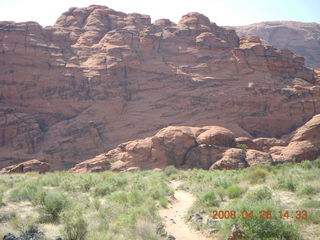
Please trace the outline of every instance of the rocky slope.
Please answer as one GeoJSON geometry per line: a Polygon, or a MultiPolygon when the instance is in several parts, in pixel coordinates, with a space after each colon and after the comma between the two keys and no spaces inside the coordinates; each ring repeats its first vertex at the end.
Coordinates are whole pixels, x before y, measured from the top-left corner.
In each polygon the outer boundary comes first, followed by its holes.
{"type": "Polygon", "coordinates": [[[320,111],[320,95],[319,76],[312,70],[305,67],[303,58],[287,50],[280,50],[262,43],[258,38],[252,37],[239,38],[234,31],[222,28],[213,23],[205,16],[198,13],[190,13],[182,17],[178,24],[166,19],[161,19],[151,23],[150,16],[138,14],[126,14],[101,6],[92,6],[85,8],[72,8],[62,14],[54,26],[43,28],[35,22],[17,23],[0,21],[0,168],[31,159],[36,159],[49,163],[52,169],[70,168],[82,161],[107,151],[126,141],[153,135],[161,128],[171,125],[184,125],[195,126],[218,125],[230,129],[236,136],[267,137],[281,136],[288,133],[308,120],[320,111]]]}
{"type": "Polygon", "coordinates": [[[269,44],[274,46],[280,49],[288,49],[305,58],[306,60],[306,65],[313,68],[320,68],[320,24],[316,23],[308,23],[289,21],[272,21],[270,22],[265,22],[247,25],[245,26],[239,26],[232,28],[236,30],[239,36],[250,35],[258,36],[269,44]]]}
{"type": "Polygon", "coordinates": [[[237,169],[264,163],[275,164],[294,161],[299,162],[303,160],[313,160],[319,156],[320,152],[320,114],[315,116],[309,121],[284,139],[266,138],[260,138],[252,139],[243,137],[235,138],[234,134],[229,130],[225,128],[217,126],[196,127],[176,126],[172,126],[162,129],[154,136],[142,139],[135,140],[120,144],[116,148],[98,156],[78,164],[69,172],[80,173],[91,171],[102,171],[106,170],[121,171],[128,171],[140,169],[146,169],[165,168],[166,166],[173,165],[180,168],[223,169],[237,169]]]}

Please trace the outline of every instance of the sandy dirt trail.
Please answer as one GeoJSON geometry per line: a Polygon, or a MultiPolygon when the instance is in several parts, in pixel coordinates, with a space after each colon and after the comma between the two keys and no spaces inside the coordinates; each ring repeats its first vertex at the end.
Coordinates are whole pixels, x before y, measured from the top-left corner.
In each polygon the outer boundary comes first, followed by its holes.
{"type": "MultiPolygon", "coordinates": [[[[160,215],[164,221],[165,227],[168,234],[172,235],[178,240],[212,240],[212,238],[208,238],[204,236],[199,232],[191,228],[184,220],[189,208],[190,208],[195,201],[195,197],[191,194],[185,191],[180,190],[176,190],[174,194],[176,200],[166,209],[160,209],[160,215]]],[[[182,183],[177,181],[171,181],[172,185],[175,189],[182,183]]]]}

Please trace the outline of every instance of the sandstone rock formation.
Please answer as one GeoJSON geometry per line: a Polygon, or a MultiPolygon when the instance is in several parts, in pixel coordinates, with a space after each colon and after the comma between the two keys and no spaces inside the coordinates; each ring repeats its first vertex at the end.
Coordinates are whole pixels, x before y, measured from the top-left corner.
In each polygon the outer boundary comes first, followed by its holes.
{"type": "MultiPolygon", "coordinates": [[[[287,50],[281,50],[265,45],[257,38],[239,38],[234,31],[219,27],[202,14],[190,13],[182,17],[178,25],[166,19],[157,20],[152,24],[149,16],[138,14],[126,14],[106,7],[94,5],[86,8],[71,8],[60,17],[54,26],[44,28],[34,22],[17,23],[0,21],[0,168],[35,158],[49,163],[52,169],[68,169],[78,163],[114,148],[120,143],[153,135],[161,128],[172,125],[199,126],[216,125],[228,128],[237,136],[256,137],[281,137],[304,123],[320,111],[320,93],[319,78],[316,72],[304,66],[304,59],[287,50]]],[[[150,158],[154,161],[166,154],[177,153],[176,157],[166,155],[167,162],[162,164],[182,164],[182,157],[190,147],[197,147],[202,154],[218,150],[199,145],[196,138],[204,128],[190,128],[186,131],[181,129],[173,132],[168,128],[156,138],[148,138],[134,143],[122,145],[117,151],[125,158],[134,158],[152,146],[151,151],[139,162],[149,164],[150,158]]],[[[204,160],[203,156],[201,166],[208,167],[216,158],[204,160]]],[[[110,168],[120,169],[130,167],[118,163],[110,168]]],[[[225,148],[233,145],[228,135],[225,148]]],[[[93,160],[85,166],[96,165],[93,160]]],[[[211,133],[203,139],[211,139],[211,133]]],[[[107,163],[102,169],[109,168],[107,163]]]]}
{"type": "Polygon", "coordinates": [[[313,68],[320,68],[320,24],[316,23],[308,23],[289,21],[273,21],[269,22],[265,22],[253,24],[242,26],[233,27],[237,32],[241,36],[249,35],[258,36],[269,44],[274,46],[280,49],[288,49],[305,58],[306,60],[306,65],[313,68]]]}
{"type": "Polygon", "coordinates": [[[9,173],[17,173],[36,172],[43,173],[49,171],[50,169],[50,167],[48,163],[42,162],[38,160],[34,159],[32,160],[26,161],[15,165],[9,166],[0,170],[0,174],[9,173]]]}
{"type": "MultiPolygon", "coordinates": [[[[214,126],[199,127],[171,126],[163,129],[153,136],[148,138],[135,140],[120,144],[118,147],[94,158],[78,164],[73,168],[68,171],[78,173],[93,171],[111,170],[116,171],[129,171],[137,169],[147,169],[164,168],[170,165],[185,169],[187,168],[216,169],[235,169],[267,163],[272,164],[287,162],[306,160],[313,160],[320,156],[320,114],[314,117],[304,125],[292,133],[288,140],[260,138],[251,140],[252,143],[257,142],[278,143],[281,145],[256,150],[257,145],[247,145],[247,149],[235,148],[233,144],[237,141],[231,131],[222,127],[214,126]]],[[[249,140],[246,138],[239,138],[244,139],[249,140]]]]}

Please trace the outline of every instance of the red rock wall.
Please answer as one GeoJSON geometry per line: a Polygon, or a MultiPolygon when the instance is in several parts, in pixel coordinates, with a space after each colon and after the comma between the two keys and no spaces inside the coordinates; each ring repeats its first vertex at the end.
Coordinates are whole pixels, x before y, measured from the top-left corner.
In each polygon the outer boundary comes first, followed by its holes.
{"type": "Polygon", "coordinates": [[[227,127],[237,135],[245,135],[274,137],[289,132],[309,119],[319,111],[319,102],[320,91],[314,71],[304,67],[304,59],[290,52],[263,45],[259,40],[252,38],[244,38],[240,40],[234,31],[219,27],[202,14],[190,13],[184,16],[177,25],[167,20],[160,20],[151,25],[149,16],[137,14],[125,14],[102,6],[91,6],[87,8],[72,8],[58,19],[54,26],[43,28],[38,24],[33,22],[22,23],[0,22],[0,168],[34,158],[48,162],[53,169],[69,168],[82,161],[113,148],[119,143],[134,139],[150,136],[163,127],[170,125],[187,125],[192,126],[215,125],[227,127]]]}

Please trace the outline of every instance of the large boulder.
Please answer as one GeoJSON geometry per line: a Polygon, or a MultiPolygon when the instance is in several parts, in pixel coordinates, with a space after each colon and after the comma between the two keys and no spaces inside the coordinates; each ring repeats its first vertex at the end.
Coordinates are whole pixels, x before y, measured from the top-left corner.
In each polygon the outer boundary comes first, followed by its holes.
{"type": "Polygon", "coordinates": [[[231,170],[232,169],[236,169],[243,168],[248,166],[247,162],[245,160],[246,158],[245,151],[241,149],[235,148],[230,148],[224,152],[221,159],[211,165],[210,170],[219,169],[227,169],[231,170]]]}
{"type": "Polygon", "coordinates": [[[184,164],[183,168],[195,168],[208,169],[211,165],[222,157],[223,149],[220,147],[213,145],[212,145],[201,144],[193,148],[187,153],[184,164]]]}
{"type": "Polygon", "coordinates": [[[253,143],[257,146],[258,150],[269,151],[269,149],[275,146],[285,146],[286,144],[286,142],[284,140],[275,138],[271,138],[261,137],[262,138],[257,138],[253,139],[253,143]]]}
{"type": "Polygon", "coordinates": [[[98,172],[105,171],[110,169],[111,165],[109,161],[107,161],[105,154],[102,154],[95,157],[96,158],[89,159],[76,165],[76,166],[70,169],[69,168],[69,172],[74,173],[94,172],[98,172]]]}
{"type": "Polygon", "coordinates": [[[252,138],[246,137],[237,137],[235,140],[236,144],[240,144],[244,146],[246,146],[246,148],[250,149],[259,150],[259,148],[255,142],[254,142],[252,138]]]}
{"type": "Polygon", "coordinates": [[[313,160],[319,157],[320,153],[320,114],[316,115],[302,126],[295,131],[293,133],[289,139],[289,144],[285,147],[281,149],[277,152],[275,154],[279,155],[288,160],[293,161],[300,162],[304,160],[313,160]]]}
{"type": "Polygon", "coordinates": [[[214,127],[211,127],[206,131],[200,134],[197,138],[197,143],[200,144],[215,145],[225,147],[234,147],[235,145],[235,138],[233,133],[229,130],[225,128],[217,126],[212,126],[214,127]]]}
{"type": "Polygon", "coordinates": [[[273,161],[271,155],[268,153],[263,152],[255,150],[248,149],[250,150],[246,151],[246,162],[250,165],[248,166],[253,166],[257,164],[272,163],[273,161]]]}

